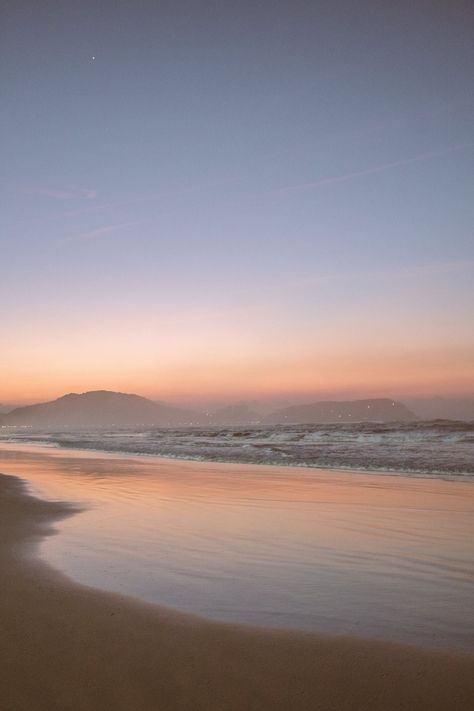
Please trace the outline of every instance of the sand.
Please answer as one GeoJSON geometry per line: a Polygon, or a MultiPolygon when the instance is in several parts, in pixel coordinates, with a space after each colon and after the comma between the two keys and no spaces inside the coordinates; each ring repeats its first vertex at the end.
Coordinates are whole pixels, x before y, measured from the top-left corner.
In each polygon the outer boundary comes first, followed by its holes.
{"type": "Polygon", "coordinates": [[[347,710],[466,711],[474,708],[474,657],[344,637],[332,637],[255,629],[214,623],[75,584],[34,556],[40,538],[54,533],[54,521],[71,514],[69,505],[45,502],[28,495],[19,478],[0,475],[0,711],[116,711],[218,710],[347,710]]]}

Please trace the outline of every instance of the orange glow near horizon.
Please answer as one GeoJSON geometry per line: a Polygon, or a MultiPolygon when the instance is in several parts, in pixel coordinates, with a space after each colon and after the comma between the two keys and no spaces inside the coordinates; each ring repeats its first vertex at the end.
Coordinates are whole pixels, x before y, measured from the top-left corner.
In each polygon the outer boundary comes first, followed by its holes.
{"type": "Polygon", "coordinates": [[[391,397],[426,395],[470,395],[474,389],[474,338],[466,326],[468,305],[464,300],[455,311],[440,302],[434,307],[431,299],[417,300],[404,276],[401,283],[385,286],[377,302],[371,298],[335,303],[337,292],[333,286],[323,285],[321,293],[311,287],[310,293],[292,293],[293,301],[286,301],[280,296],[267,300],[253,292],[214,309],[198,304],[193,308],[180,305],[159,308],[144,302],[126,303],[123,297],[119,301],[78,304],[69,316],[61,305],[44,315],[31,309],[22,321],[8,314],[3,324],[5,336],[1,351],[0,403],[29,403],[50,400],[67,393],[106,389],[177,402],[216,400],[226,402],[245,399],[299,398],[336,399],[384,396],[391,397]]]}
{"type": "Polygon", "coordinates": [[[474,381],[474,358],[468,353],[446,349],[444,353],[415,352],[403,354],[376,353],[326,354],[303,355],[278,359],[270,354],[252,359],[243,357],[210,362],[201,359],[194,361],[143,363],[135,368],[117,358],[115,363],[69,360],[51,356],[48,369],[25,363],[4,363],[3,372],[5,378],[1,390],[1,401],[21,404],[54,399],[68,392],[84,392],[90,390],[112,390],[138,394],[155,399],[178,401],[207,399],[226,400],[312,396],[319,398],[395,397],[425,395],[469,395],[474,381]]]}
{"type": "Polygon", "coordinates": [[[474,147],[472,128],[471,16],[447,1],[428,20],[413,2],[408,16],[394,3],[377,3],[379,13],[341,12],[335,2],[322,11],[317,2],[293,3],[222,3],[219,12],[199,10],[199,3],[124,3],[124,12],[91,10],[78,22],[72,4],[51,21],[48,3],[10,3],[2,43],[2,87],[10,98],[2,126],[6,149],[0,221],[0,408],[50,400],[68,393],[108,389],[184,404],[260,400],[344,399],[474,394],[474,259],[472,233],[472,186],[474,147]]]}

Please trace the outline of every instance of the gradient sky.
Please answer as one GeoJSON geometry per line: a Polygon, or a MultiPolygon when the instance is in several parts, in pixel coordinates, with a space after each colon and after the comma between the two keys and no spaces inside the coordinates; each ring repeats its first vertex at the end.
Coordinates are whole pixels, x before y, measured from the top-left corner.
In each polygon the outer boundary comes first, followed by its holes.
{"type": "Polygon", "coordinates": [[[474,388],[474,234],[474,6],[468,2],[167,2],[61,2],[17,0],[1,4],[1,167],[0,402],[19,402],[56,397],[65,392],[104,388],[175,400],[263,397],[334,397],[472,392],[474,388]]]}

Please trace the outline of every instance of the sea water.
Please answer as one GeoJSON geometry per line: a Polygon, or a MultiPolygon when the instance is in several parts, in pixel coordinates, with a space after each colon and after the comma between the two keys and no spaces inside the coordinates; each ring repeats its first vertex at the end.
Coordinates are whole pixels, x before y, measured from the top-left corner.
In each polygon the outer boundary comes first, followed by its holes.
{"type": "Polygon", "coordinates": [[[0,427],[0,441],[8,441],[44,443],[63,448],[75,448],[196,460],[251,463],[324,468],[343,468],[367,471],[401,472],[405,475],[457,478],[474,477],[474,423],[439,420],[423,422],[395,423],[348,423],[320,425],[289,425],[234,427],[198,427],[162,428],[137,426],[126,428],[36,430],[29,427],[0,427]]]}
{"type": "Polygon", "coordinates": [[[351,634],[424,645],[474,650],[474,483],[468,478],[463,481],[357,473],[290,467],[183,461],[9,443],[0,445],[0,471],[26,479],[33,493],[45,499],[74,502],[82,511],[55,524],[59,534],[45,538],[40,551],[44,559],[79,582],[218,620],[337,634],[351,634]]]}

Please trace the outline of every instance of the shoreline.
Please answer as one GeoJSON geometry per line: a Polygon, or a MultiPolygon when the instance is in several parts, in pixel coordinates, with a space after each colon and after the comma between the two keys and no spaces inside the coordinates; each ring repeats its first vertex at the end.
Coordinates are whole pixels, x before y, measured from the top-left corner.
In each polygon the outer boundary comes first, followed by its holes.
{"type": "Polygon", "coordinates": [[[474,422],[442,421],[432,420],[413,423],[362,422],[263,426],[220,426],[146,427],[142,426],[89,428],[85,427],[51,429],[45,428],[5,426],[0,429],[0,443],[11,437],[13,442],[35,445],[138,457],[180,461],[209,462],[285,467],[302,470],[345,471],[350,473],[456,481],[474,481],[471,444],[474,422]]]}
{"type": "Polygon", "coordinates": [[[464,710],[474,707],[474,655],[434,651],[384,642],[262,629],[217,623],[77,584],[36,557],[37,546],[44,536],[55,534],[54,522],[73,513],[75,509],[68,504],[47,502],[29,495],[21,478],[2,475],[0,479],[0,562],[3,573],[0,591],[0,677],[4,707],[7,711],[102,710],[106,708],[143,711],[175,709],[256,711],[298,709],[393,711],[403,709],[443,711],[464,710]]]}
{"type": "Polygon", "coordinates": [[[419,470],[408,470],[374,469],[327,465],[289,464],[266,462],[241,461],[226,459],[211,459],[164,455],[155,453],[137,452],[80,447],[63,447],[55,443],[41,442],[9,441],[0,440],[0,448],[26,449],[33,448],[45,449],[49,452],[104,455],[109,457],[121,459],[156,460],[160,462],[185,463],[209,465],[225,465],[242,467],[278,469],[293,469],[300,473],[319,473],[324,474],[330,472],[343,476],[347,475],[391,477],[397,479],[439,481],[449,483],[461,483],[474,484],[474,473],[466,472],[453,474],[436,470],[430,473],[419,470]]]}

